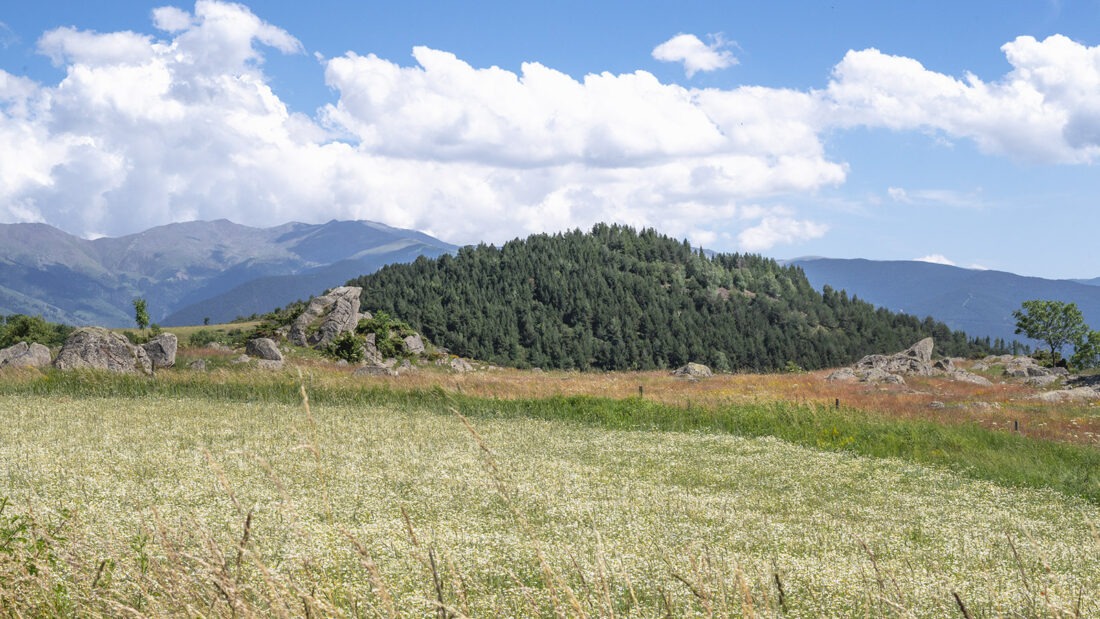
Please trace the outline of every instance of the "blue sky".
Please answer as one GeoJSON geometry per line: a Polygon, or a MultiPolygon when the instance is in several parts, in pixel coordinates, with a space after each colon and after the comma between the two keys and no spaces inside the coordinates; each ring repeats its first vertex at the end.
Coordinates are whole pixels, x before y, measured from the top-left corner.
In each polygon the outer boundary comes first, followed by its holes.
{"type": "Polygon", "coordinates": [[[1096,230],[1100,229],[1100,2],[556,2],[552,3],[320,2],[178,3],[119,1],[60,2],[47,0],[0,8],[0,222],[43,221],[83,236],[119,235],[174,221],[225,218],[252,226],[364,218],[422,230],[454,243],[487,242],[611,221],[654,228],[716,250],[753,252],[780,258],[810,255],[880,259],[923,259],[1053,278],[1098,277],[1096,230]]]}

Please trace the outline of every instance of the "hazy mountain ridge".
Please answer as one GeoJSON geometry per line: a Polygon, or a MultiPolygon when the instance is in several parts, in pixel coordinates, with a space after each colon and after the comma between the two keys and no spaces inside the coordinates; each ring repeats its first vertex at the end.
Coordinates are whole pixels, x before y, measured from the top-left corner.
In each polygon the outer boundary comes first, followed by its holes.
{"type": "Polygon", "coordinates": [[[343,283],[347,279],[373,271],[389,262],[414,260],[419,255],[437,256],[455,250],[454,246],[424,234],[364,221],[333,221],[323,224],[290,223],[270,228],[256,228],[221,220],[169,224],[118,238],[83,239],[44,224],[0,224],[0,314],[40,314],[51,321],[124,327],[133,323],[132,298],[146,298],[152,320],[166,326],[207,318],[217,322],[268,310],[343,283]]]}
{"type": "Polygon", "coordinates": [[[860,259],[796,258],[788,263],[802,268],[813,287],[821,290],[825,284],[837,290],[843,290],[875,305],[921,317],[930,316],[972,336],[986,336],[1009,340],[1023,338],[1015,334],[1015,321],[1011,312],[1020,308],[1022,302],[1031,299],[1046,299],[1077,303],[1092,328],[1100,328],[1100,278],[1089,280],[1054,280],[1016,275],[1001,271],[979,270],[915,261],[875,261],[860,259]]]}

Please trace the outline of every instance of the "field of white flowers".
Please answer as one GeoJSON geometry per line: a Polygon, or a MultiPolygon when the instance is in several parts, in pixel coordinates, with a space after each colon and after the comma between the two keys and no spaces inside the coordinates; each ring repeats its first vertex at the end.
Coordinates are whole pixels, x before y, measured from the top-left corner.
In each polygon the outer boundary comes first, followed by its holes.
{"type": "Polygon", "coordinates": [[[569,423],[517,419],[468,421],[446,410],[226,403],[205,399],[0,397],[0,587],[0,610],[7,615],[429,616],[972,616],[1100,616],[1100,507],[1049,491],[1011,489],[899,461],[812,450],[778,441],[693,433],[607,431],[569,423]]]}

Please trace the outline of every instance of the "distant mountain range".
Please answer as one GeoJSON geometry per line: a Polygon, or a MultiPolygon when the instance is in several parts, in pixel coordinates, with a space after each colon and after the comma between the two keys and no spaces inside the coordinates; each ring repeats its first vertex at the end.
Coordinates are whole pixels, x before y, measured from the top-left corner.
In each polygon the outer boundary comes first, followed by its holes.
{"type": "Polygon", "coordinates": [[[30,314],[73,325],[133,326],[133,298],[146,298],[151,320],[164,326],[218,322],[267,311],[338,285],[390,263],[412,261],[422,254],[433,258],[458,248],[422,233],[364,221],[333,221],[319,225],[291,223],[271,228],[255,228],[222,220],[171,224],[124,237],[85,240],[44,224],[0,224],[0,314],[30,314]]]}
{"type": "Polygon", "coordinates": [[[916,261],[875,261],[855,259],[799,258],[788,262],[803,269],[812,286],[820,290],[826,285],[838,290],[843,290],[875,305],[921,317],[930,316],[972,336],[1025,340],[1024,336],[1015,335],[1015,321],[1011,314],[1027,299],[1043,299],[1077,303],[1092,329],[1100,329],[1100,278],[1085,280],[1052,280],[988,270],[976,270],[916,261]]]}

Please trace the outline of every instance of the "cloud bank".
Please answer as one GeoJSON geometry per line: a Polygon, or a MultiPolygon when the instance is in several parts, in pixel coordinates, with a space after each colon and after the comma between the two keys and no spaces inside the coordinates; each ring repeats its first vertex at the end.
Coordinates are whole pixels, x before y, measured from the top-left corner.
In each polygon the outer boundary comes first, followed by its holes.
{"type": "MultiPolygon", "coordinates": [[[[254,225],[273,225],[291,220],[366,219],[423,230],[454,242],[491,241],[609,221],[648,226],[713,247],[756,252],[825,235],[828,225],[781,205],[786,198],[845,183],[848,166],[827,156],[822,136],[852,126],[941,132],[948,139],[970,139],[988,153],[1044,162],[1092,163],[1100,154],[1100,51],[1057,36],[1041,41],[1022,36],[1003,48],[1014,69],[995,83],[928,72],[917,61],[868,50],[850,52],[840,61],[824,89],[808,91],[747,86],[731,89],[694,89],[662,82],[646,71],[574,77],[537,63],[524,63],[518,71],[474,67],[449,52],[417,46],[410,66],[351,50],[320,65],[334,100],[310,115],[289,111],[263,72],[264,54],[305,52],[293,34],[264,21],[242,5],[200,0],[191,12],[169,6],[152,12],[158,36],[129,32],[100,33],[63,28],[44,33],[38,49],[66,72],[59,84],[42,84],[0,70],[0,221],[43,221],[83,235],[127,233],[172,221],[225,218],[254,225]]],[[[654,56],[683,63],[688,74],[734,63],[733,55],[681,34],[654,49],[654,56]]]]}

